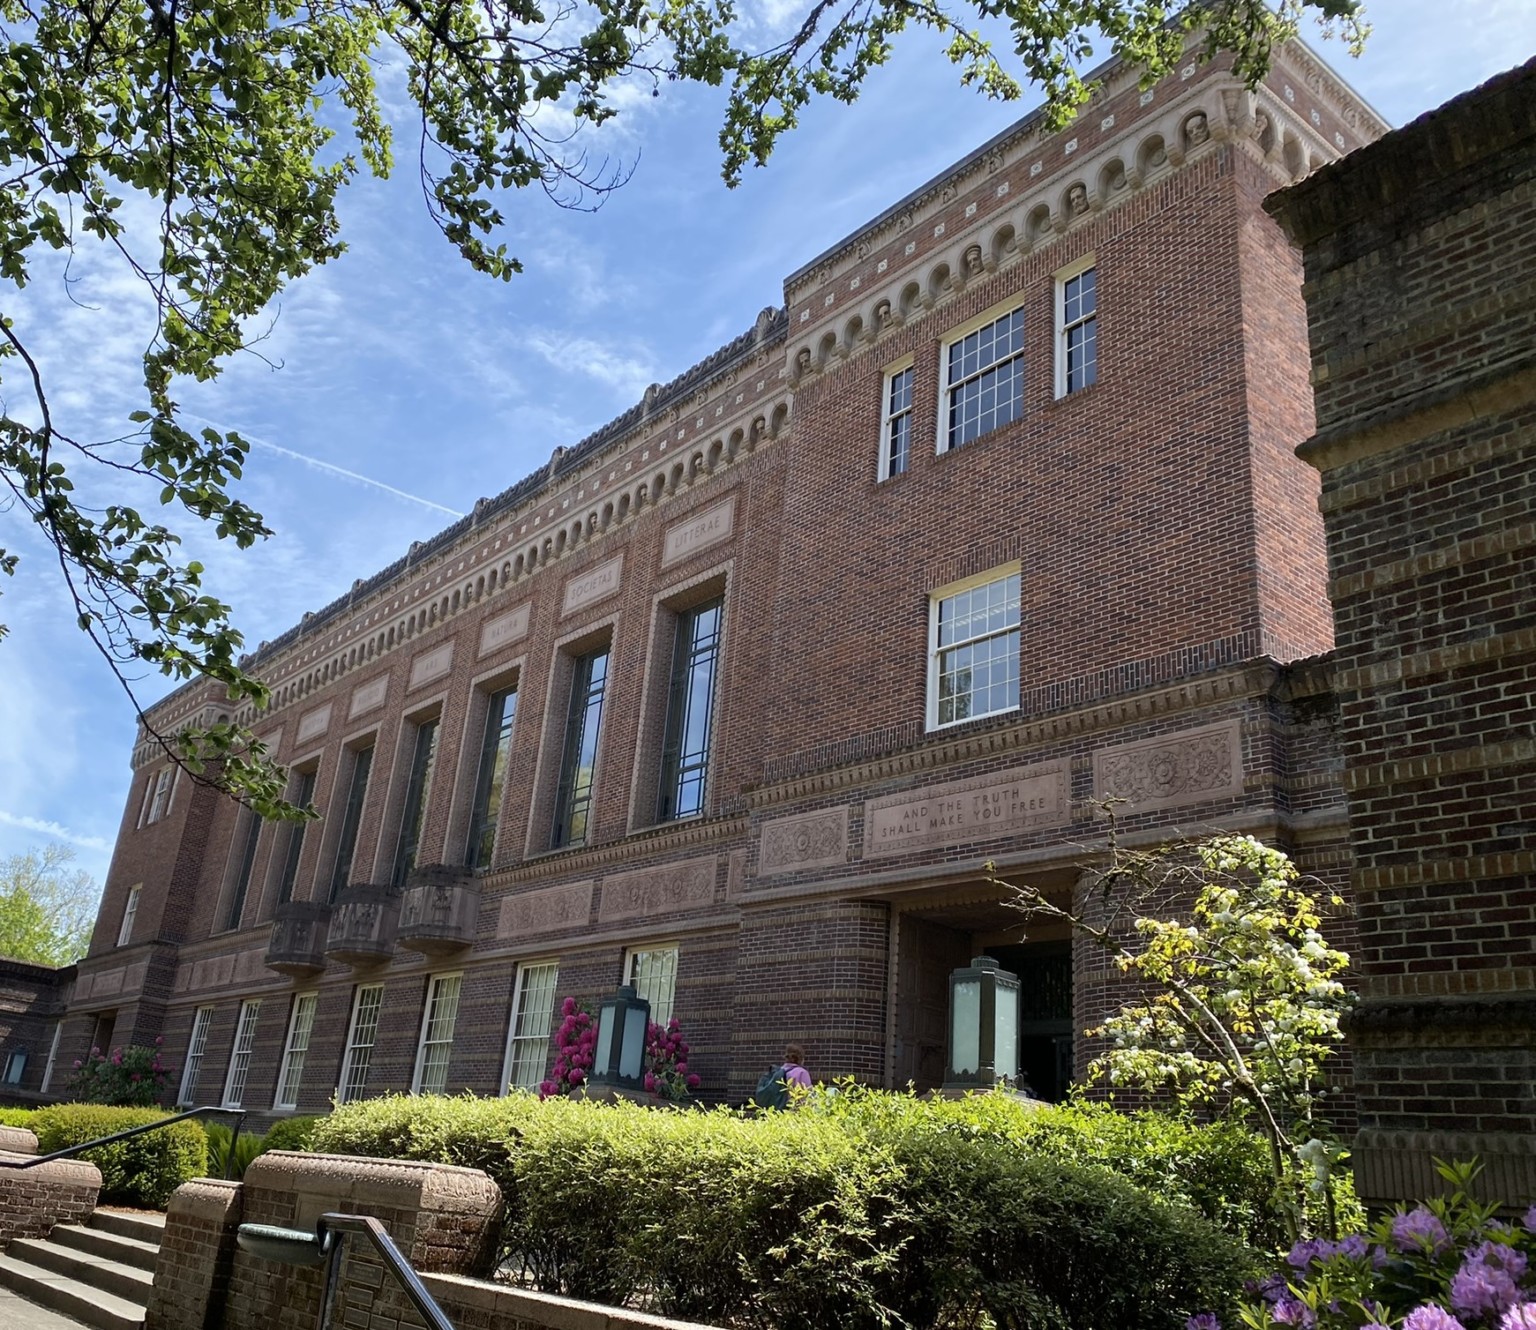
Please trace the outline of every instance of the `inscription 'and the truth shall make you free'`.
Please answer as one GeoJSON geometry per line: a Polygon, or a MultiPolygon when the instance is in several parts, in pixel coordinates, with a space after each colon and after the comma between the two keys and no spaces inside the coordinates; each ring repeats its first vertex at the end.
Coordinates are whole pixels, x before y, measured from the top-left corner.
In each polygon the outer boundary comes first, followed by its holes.
{"type": "Polygon", "coordinates": [[[1004,832],[1067,822],[1069,806],[1065,766],[1046,766],[1022,769],[969,781],[934,786],[903,796],[883,798],[866,803],[865,832],[866,854],[898,853],[919,846],[952,843],[969,839],[971,833],[988,837],[1004,832]]]}

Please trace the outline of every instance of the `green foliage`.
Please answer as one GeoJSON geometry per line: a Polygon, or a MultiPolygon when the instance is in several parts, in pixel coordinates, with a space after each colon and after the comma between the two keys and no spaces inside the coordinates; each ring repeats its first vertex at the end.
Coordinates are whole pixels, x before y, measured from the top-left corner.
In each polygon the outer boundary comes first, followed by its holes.
{"type": "MultiPolygon", "coordinates": [[[[103,1177],[101,1202],[161,1209],[181,1183],[207,1174],[207,1140],[204,1129],[190,1119],[123,1141],[93,1149],[80,1156],[98,1166],[103,1177]]],[[[37,1134],[40,1153],[48,1153],[170,1116],[154,1109],[71,1103],[51,1106],[37,1111],[28,1125],[37,1134]]]]}
{"type": "Polygon", "coordinates": [[[208,1122],[204,1127],[207,1144],[207,1169],[209,1176],[237,1180],[242,1179],[248,1164],[271,1147],[264,1136],[244,1131],[236,1139],[230,1127],[218,1122],[208,1122]]]}
{"type": "Polygon", "coordinates": [[[70,1084],[70,1093],[81,1102],[128,1107],[150,1107],[162,1103],[170,1094],[173,1074],[161,1061],[159,1050],[161,1040],[157,1039],[154,1047],[134,1045],[112,1050],[109,1054],[93,1047],[84,1062],[77,1062],[70,1084]]]}
{"type": "Polygon", "coordinates": [[[0,956],[51,966],[69,965],[86,954],[101,890],[84,870],[67,871],[75,856],[72,847],[54,843],[0,860],[0,956]]]}
{"type": "MultiPolygon", "coordinates": [[[[568,1099],[392,1097],[343,1106],[314,1129],[312,1148],[330,1152],[430,1159],[481,1166],[501,1185],[506,1202],[503,1253],[526,1281],[543,1289],[717,1324],[784,1327],[919,1325],[1178,1329],[1195,1310],[1223,1304],[1253,1266],[1247,1251],[1185,1204],[1168,1203],[1088,1159],[1133,1147],[1137,1132],[1110,1126],[1111,1113],[1088,1109],[1040,1113],[1000,1095],[949,1102],[862,1091],[810,1099],[798,1112],[747,1116],[723,1110],[670,1112],[568,1099]]],[[[1202,1188],[1215,1194],[1229,1175],[1249,1192],[1209,1204],[1231,1221],[1253,1195],[1262,1143],[1237,1148],[1234,1130],[1169,1126],[1135,1164],[1177,1199],[1202,1188]]]]}
{"type": "Polygon", "coordinates": [[[265,1150],[305,1151],[311,1148],[310,1142],[318,1124],[325,1119],[315,1116],[297,1116],[278,1120],[270,1127],[263,1139],[265,1150]]]}
{"type": "MultiPolygon", "coordinates": [[[[57,552],[76,619],[133,696],[132,671],[146,665],[177,681],[201,677],[227,688],[230,702],[266,703],[268,687],[242,669],[229,607],[204,589],[202,564],[183,555],[177,521],[190,518],[242,549],[270,534],[260,514],[234,495],[250,446],[238,433],[184,427],[174,393],[180,380],[209,381],[265,327],[263,315],[288,284],[343,252],[336,196],[364,170],[385,176],[394,160],[393,111],[418,139],[410,148],[431,220],[473,268],[506,280],[521,267],[499,242],[502,193],[534,185],[563,206],[590,205],[627,176],[584,152],[582,133],[618,114],[611,97],[625,83],[682,78],[730,87],[721,139],[726,180],[735,183],[746,161],[763,162],[812,97],[852,100],[908,24],[941,32],[962,79],[994,97],[1015,98],[1039,82],[1059,123],[1087,94],[1079,75],[1097,28],[1104,47],[1160,78],[1180,64],[1193,15],[1172,22],[1164,0],[960,0],[814,0],[789,41],[764,52],[744,44],[758,24],[728,0],[598,0],[543,9],[527,0],[314,0],[303,8],[235,0],[192,5],[0,0],[0,280],[18,289],[34,278],[40,256],[97,251],[153,303],[142,360],[143,402],[109,438],[77,438],[33,348],[37,336],[14,313],[0,318],[0,472],[18,515],[33,522],[57,552]],[[101,465],[111,469],[112,502],[76,502],[76,480],[101,465]],[[407,94],[399,108],[379,98],[373,73],[378,64],[403,68],[407,94]],[[977,25],[1001,21],[1009,27],[1014,56],[1000,59],[977,25]]],[[[224,722],[151,737],[194,775],[242,798],[264,817],[305,817],[282,799],[284,777],[248,728],[224,722]]],[[[1300,13],[1322,14],[1359,36],[1360,0],[1282,0],[1275,14],[1260,0],[1211,0],[1201,9],[1207,54],[1230,48],[1243,75],[1255,82],[1300,13]]],[[[19,555],[0,547],[0,573],[15,574],[19,555]]]]}
{"type": "Polygon", "coordinates": [[[32,1119],[38,1110],[22,1108],[0,1107],[0,1125],[16,1127],[30,1128],[32,1119]]]}

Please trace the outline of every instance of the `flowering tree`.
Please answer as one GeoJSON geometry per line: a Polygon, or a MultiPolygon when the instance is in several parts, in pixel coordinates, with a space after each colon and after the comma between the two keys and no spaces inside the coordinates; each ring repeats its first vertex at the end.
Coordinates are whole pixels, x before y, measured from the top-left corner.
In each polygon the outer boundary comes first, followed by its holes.
{"type": "Polygon", "coordinates": [[[172,1071],[161,1062],[160,1050],[161,1039],[157,1038],[153,1047],[135,1045],[114,1049],[107,1055],[94,1046],[87,1059],[74,1061],[75,1074],[70,1083],[71,1094],[82,1102],[120,1106],[149,1107],[160,1105],[169,1096],[172,1086],[172,1071]]]}
{"type": "Polygon", "coordinates": [[[1077,907],[1058,906],[1033,887],[1016,888],[1018,903],[1029,916],[1066,922],[1107,950],[1118,968],[1145,992],[1089,1034],[1105,1038],[1109,1050],[1091,1066],[1090,1076],[1111,1084],[1171,1097],[1182,1110],[1235,1112],[1252,1119],[1269,1142],[1273,1174],[1294,1235],[1300,1230],[1310,1190],[1331,1206],[1330,1177],[1342,1155],[1321,1112],[1328,1089],[1328,1059],[1341,1039],[1340,1018],[1353,1000],[1341,981],[1350,958],[1328,944],[1320,932],[1321,908],[1286,855],[1246,836],[1218,836],[1190,846],[1170,846],[1147,852],[1124,850],[1114,838],[1112,825],[1110,858],[1077,907]],[[1188,914],[1164,918],[1192,896],[1188,914]]]}
{"type": "MultiPolygon", "coordinates": [[[[556,1054],[550,1077],[540,1084],[540,1098],[568,1094],[587,1083],[594,1065],[597,1036],[597,1022],[590,1010],[570,996],[562,1002],[562,1021],[556,1032],[556,1054]]],[[[700,1085],[700,1078],[688,1069],[689,1047],[682,1035],[679,1020],[673,1016],[665,1027],[653,1021],[648,1026],[644,1065],[644,1086],[649,1093],[670,1100],[681,1100],[700,1085]]]]}

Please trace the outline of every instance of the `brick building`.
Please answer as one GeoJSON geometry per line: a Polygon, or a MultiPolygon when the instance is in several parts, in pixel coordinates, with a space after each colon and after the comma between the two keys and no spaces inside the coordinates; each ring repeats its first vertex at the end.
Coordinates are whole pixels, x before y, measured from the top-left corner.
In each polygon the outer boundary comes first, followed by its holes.
{"type": "MultiPolygon", "coordinates": [[[[325,818],[306,827],[267,825],[176,773],[143,735],[92,953],[81,963],[58,1054],[163,1036],[186,1100],[241,1102],[259,1114],[323,1110],[333,1095],[536,1083],[545,1071],[555,999],[605,996],[626,978],[685,1027],[707,1095],[741,1096],[789,1036],[805,1043],[815,1073],[926,1087],[943,1078],[948,973],[985,949],[1023,978],[1025,1070],[1038,1090],[1057,1093],[1084,1052],[1071,1038],[1111,1004],[1112,979],[1062,937],[1029,941],[982,872],[985,861],[1065,896],[1104,829],[1095,800],[1125,796],[1124,832],[1142,842],[1218,824],[1280,843],[1320,877],[1347,880],[1349,848],[1325,654],[1334,642],[1316,472],[1293,454],[1314,427],[1299,258],[1261,205],[1266,194],[1383,132],[1380,120],[1305,49],[1290,47],[1252,93],[1220,65],[1196,66],[1146,92],[1121,68],[1071,129],[1050,134],[1030,116],[797,271],[749,331],[596,433],[256,652],[275,702],[252,722],[325,818]]],[[[213,689],[193,685],[154,709],[160,730],[222,714],[213,689]]]]}

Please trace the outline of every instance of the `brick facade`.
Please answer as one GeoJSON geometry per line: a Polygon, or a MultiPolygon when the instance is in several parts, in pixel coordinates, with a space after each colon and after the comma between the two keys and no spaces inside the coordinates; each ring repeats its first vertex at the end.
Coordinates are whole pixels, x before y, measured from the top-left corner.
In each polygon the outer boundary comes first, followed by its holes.
{"type": "MultiPolygon", "coordinates": [[[[1383,126],[1305,50],[1290,48],[1251,93],[1218,62],[1144,91],[1120,68],[1073,128],[1053,135],[1029,117],[795,273],[749,331],[609,425],[255,653],[250,667],[273,687],[273,707],[247,719],[296,773],[312,773],[320,824],[262,828],[246,873],[247,814],[183,780],[151,821],[163,756],[144,735],[92,953],[82,964],[64,1043],[78,1049],[110,1015],[119,1041],[163,1034],[173,1063],[185,1058],[198,1008],[212,1008],[193,1100],[222,1097],[243,1000],[261,999],[243,1098],[257,1114],[273,1111],[295,995],[318,993],[297,1108],[322,1112],[339,1084],[357,986],[385,985],[364,1094],[412,1086],[432,975],[463,974],[446,1087],[498,1090],[519,976],[557,962],[557,994],[600,999],[620,983],[627,950],[675,951],[674,1003],[707,1098],[741,1097],[788,1038],[804,1042],[814,1074],[929,1087],[944,1075],[947,973],[985,948],[1069,1006],[1031,1054],[1043,1071],[1113,995],[1080,957],[1075,989],[1059,938],[1025,944],[983,865],[1070,893],[1083,855],[1104,839],[1095,801],[1125,795],[1124,833],[1142,841],[1220,825],[1277,841],[1332,881],[1348,870],[1348,848],[1324,654],[1333,644],[1314,472],[1290,452],[1313,427],[1298,260],[1260,203],[1268,191],[1380,133],[1383,126]],[[1019,576],[1018,707],[939,727],[929,680],[935,593],[968,578],[1019,576]],[[723,607],[703,812],[657,821],[677,622],[717,598],[723,607]],[[946,346],[978,319],[1023,311],[1022,387],[1017,418],[945,450],[946,346]],[[609,668],[587,829],[579,847],[552,848],[577,659],[606,648],[609,668]],[[489,867],[465,865],[490,696],[511,687],[518,698],[489,867]],[[1059,279],[1088,265],[1097,275],[1097,383],[1058,396],[1059,279]],[[438,745],[412,876],[393,888],[418,727],[436,721],[438,745]],[[911,361],[910,467],[878,480],[888,371],[911,361]],[[361,751],[372,752],[348,873],[337,873],[361,751]],[[133,885],[143,884],[131,937],[116,945],[133,885]]],[[[155,710],[163,729],[221,714],[211,689],[189,686],[155,710]]]]}
{"type": "Polygon", "coordinates": [[[1278,197],[1273,206],[1304,251],[1318,430],[1300,451],[1320,472],[1337,640],[1334,675],[1359,920],[1363,1000],[1353,1022],[1361,1132],[1353,1155],[1361,1195],[1383,1199],[1435,1190],[1433,1157],[1482,1158],[1486,1191],[1509,1202],[1536,1200],[1536,752],[1536,326],[1536,62],[1462,97],[1278,197]]]}

